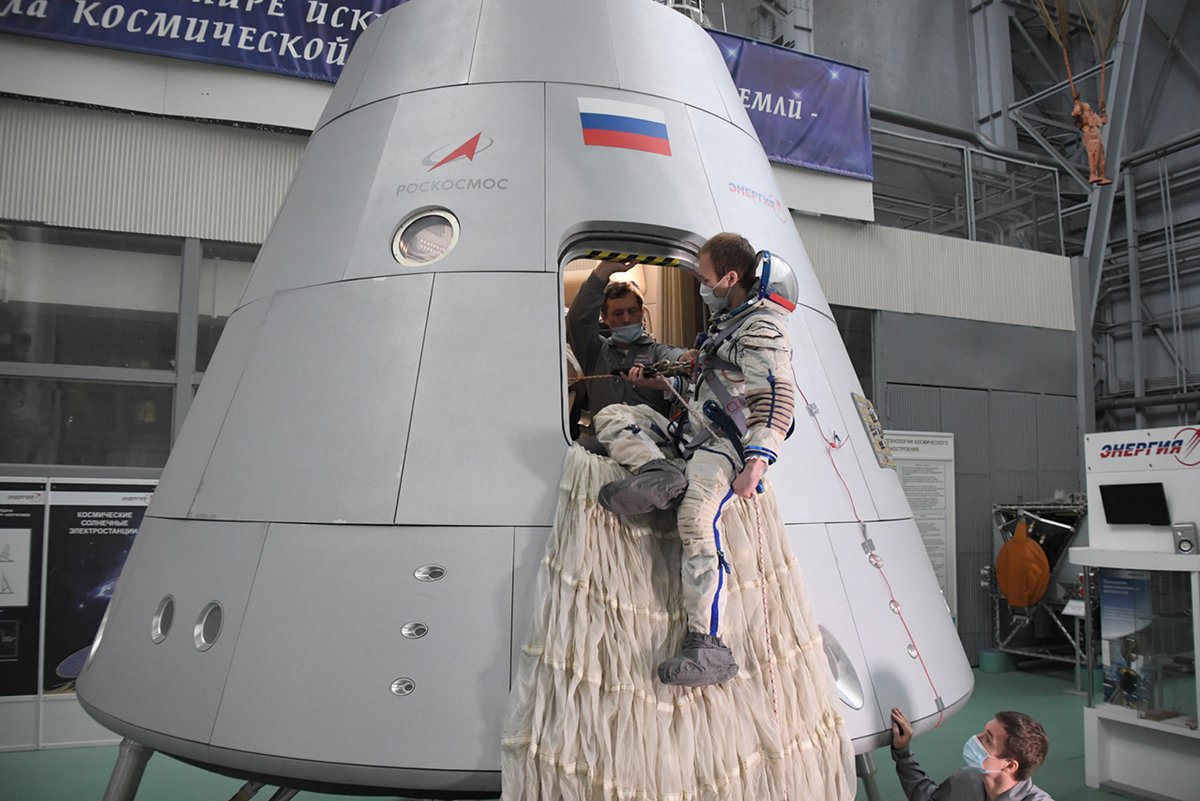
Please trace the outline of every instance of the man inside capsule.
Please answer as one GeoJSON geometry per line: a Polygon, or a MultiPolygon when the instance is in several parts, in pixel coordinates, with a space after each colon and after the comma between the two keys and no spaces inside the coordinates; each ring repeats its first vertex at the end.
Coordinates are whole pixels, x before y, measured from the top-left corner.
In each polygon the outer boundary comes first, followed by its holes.
{"type": "Polygon", "coordinates": [[[643,381],[636,384],[622,377],[635,365],[648,366],[661,361],[675,361],[685,353],[685,349],[658,343],[644,331],[645,312],[644,300],[636,284],[629,281],[612,280],[614,275],[629,270],[629,265],[611,261],[602,261],[582,284],[566,315],[570,347],[589,381],[581,382],[587,396],[587,409],[592,419],[603,408],[612,404],[647,405],[663,416],[669,413],[672,397],[661,388],[643,381]],[[599,328],[602,321],[611,333],[605,337],[599,328]]]}
{"type": "MultiPolygon", "coordinates": [[[[681,586],[687,630],[681,651],[658,666],[661,683],[701,688],[735,677],[738,664],[719,634],[725,599],[724,580],[730,569],[721,545],[720,516],[734,495],[751,499],[762,487],[760,481],[792,427],[795,383],[785,316],[794,309],[799,286],[789,266],[777,257],[755,251],[743,236],[724,232],[707,241],[699,251],[700,294],[713,316],[708,331],[700,344],[697,365],[686,393],[686,415],[671,423],[647,405],[610,405],[599,411],[594,422],[597,437],[612,458],[633,472],[631,477],[605,485],[599,492],[599,504],[620,515],[635,515],[678,506],[677,525],[682,547],[681,586]]],[[[669,390],[663,377],[646,378],[640,365],[630,369],[629,380],[669,390]]]]}

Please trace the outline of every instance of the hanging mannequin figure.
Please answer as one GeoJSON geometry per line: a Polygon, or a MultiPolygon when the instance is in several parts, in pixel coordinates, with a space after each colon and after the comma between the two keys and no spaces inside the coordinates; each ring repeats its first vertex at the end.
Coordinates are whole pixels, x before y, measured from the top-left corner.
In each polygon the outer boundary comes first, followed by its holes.
{"type": "Polygon", "coordinates": [[[1106,175],[1106,159],[1101,134],[1102,126],[1107,123],[1108,119],[1103,101],[1101,102],[1099,114],[1094,111],[1089,103],[1081,101],[1077,94],[1071,114],[1082,133],[1084,146],[1087,153],[1090,173],[1089,182],[1094,185],[1107,185],[1113,183],[1106,175]]]}

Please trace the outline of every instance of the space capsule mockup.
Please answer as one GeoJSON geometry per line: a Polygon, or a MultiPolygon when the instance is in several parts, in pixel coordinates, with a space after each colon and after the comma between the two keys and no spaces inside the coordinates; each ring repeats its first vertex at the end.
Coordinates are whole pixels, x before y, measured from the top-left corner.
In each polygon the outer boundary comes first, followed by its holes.
{"type": "Polygon", "coordinates": [[[280,778],[282,784],[391,788],[417,793],[494,793],[499,787],[501,724],[517,651],[530,613],[532,580],[551,526],[561,465],[569,444],[563,312],[566,267],[599,253],[622,253],[675,270],[694,266],[698,245],[717,231],[735,231],[797,268],[801,305],[789,317],[797,382],[808,404],[772,473],[790,543],[804,571],[838,682],[842,716],[859,753],[886,742],[891,706],[903,706],[921,731],[967,700],[973,680],[908,504],[797,233],[717,47],[701,27],[650,0],[413,0],[383,15],[363,34],[337,84],[176,443],[77,689],[93,717],[131,741],[229,774],[280,778]],[[843,444],[831,453],[823,432],[843,444]]]}

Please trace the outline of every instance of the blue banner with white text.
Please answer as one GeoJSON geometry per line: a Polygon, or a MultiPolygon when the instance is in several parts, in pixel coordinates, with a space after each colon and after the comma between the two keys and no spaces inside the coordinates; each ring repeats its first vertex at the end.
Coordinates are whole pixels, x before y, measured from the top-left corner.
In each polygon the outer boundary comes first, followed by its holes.
{"type": "MultiPolygon", "coordinates": [[[[376,17],[407,0],[0,0],[0,32],[28,35],[67,42],[225,65],[331,82],[336,81],[357,38],[376,17]]],[[[709,31],[719,47],[766,153],[772,161],[868,180],[872,179],[868,78],[865,70],[721,32],[709,31]]]]}
{"type": "Polygon", "coordinates": [[[862,69],[780,47],[710,30],[710,34],[720,49],[750,119],[767,155],[772,161],[869,180],[873,178],[868,87],[868,72],[862,69]]]}
{"type": "Polygon", "coordinates": [[[331,82],[336,80],[355,41],[371,21],[403,0],[174,0],[0,0],[0,31],[41,37],[62,41],[259,70],[331,82]]]}

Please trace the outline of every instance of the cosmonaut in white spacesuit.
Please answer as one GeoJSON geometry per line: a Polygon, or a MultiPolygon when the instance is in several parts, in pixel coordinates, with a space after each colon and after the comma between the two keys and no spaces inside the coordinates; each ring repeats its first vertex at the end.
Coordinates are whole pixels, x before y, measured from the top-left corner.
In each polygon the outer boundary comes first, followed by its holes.
{"type": "MultiPolygon", "coordinates": [[[[599,502],[617,514],[640,514],[670,507],[678,500],[678,533],[682,544],[681,579],[687,631],[681,651],[658,666],[658,677],[662,683],[698,687],[726,681],[737,674],[737,662],[718,634],[726,593],[722,590],[729,567],[721,545],[720,517],[725,506],[735,495],[751,499],[792,425],[795,393],[790,341],[784,318],[795,306],[799,286],[789,265],[768,253],[756,253],[744,237],[724,232],[711,238],[700,249],[698,267],[702,298],[716,316],[699,346],[700,353],[687,395],[687,418],[672,424],[648,406],[613,405],[601,410],[595,417],[596,434],[614,460],[631,470],[634,476],[601,487],[599,502]]],[[[666,387],[662,377],[647,377],[639,366],[630,370],[630,382],[666,387]]]]}

